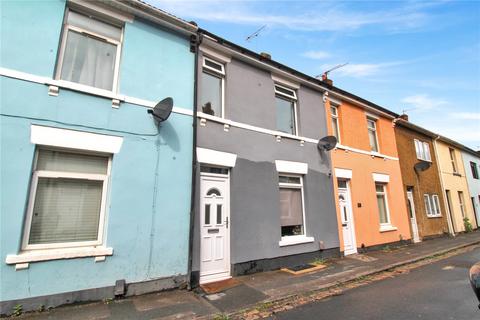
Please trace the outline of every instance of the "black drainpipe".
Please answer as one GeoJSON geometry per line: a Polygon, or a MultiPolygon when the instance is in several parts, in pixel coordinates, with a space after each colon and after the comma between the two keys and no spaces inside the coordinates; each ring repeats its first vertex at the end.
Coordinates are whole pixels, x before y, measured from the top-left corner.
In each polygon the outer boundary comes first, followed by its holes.
{"type": "Polygon", "coordinates": [[[198,97],[197,93],[198,81],[198,55],[199,49],[202,39],[202,35],[198,32],[197,35],[192,35],[190,41],[190,50],[195,53],[194,70],[194,76],[193,121],[193,131],[192,168],[191,191],[191,205],[190,212],[189,233],[188,256],[187,283],[188,290],[192,290],[192,276],[193,254],[193,248],[195,220],[196,187],[197,166],[197,157],[196,153],[197,143],[197,107],[198,97]]]}

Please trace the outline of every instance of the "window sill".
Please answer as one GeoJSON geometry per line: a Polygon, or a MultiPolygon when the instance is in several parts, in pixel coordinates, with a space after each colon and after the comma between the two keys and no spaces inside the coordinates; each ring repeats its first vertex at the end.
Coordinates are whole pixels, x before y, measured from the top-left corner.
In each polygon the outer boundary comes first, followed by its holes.
{"type": "Polygon", "coordinates": [[[308,237],[301,235],[303,236],[291,236],[281,237],[283,238],[279,241],[279,245],[280,247],[294,245],[314,242],[314,238],[312,237],[308,237]]]}
{"type": "Polygon", "coordinates": [[[20,264],[43,261],[66,259],[78,258],[85,257],[98,257],[111,256],[113,253],[113,248],[99,247],[79,247],[77,248],[47,249],[41,250],[37,250],[25,251],[20,253],[16,255],[7,255],[6,260],[5,259],[6,264],[20,264]]]}
{"type": "Polygon", "coordinates": [[[381,232],[385,232],[394,231],[398,230],[398,228],[391,225],[382,225],[381,224],[379,232],[380,231],[381,232]]]}
{"type": "Polygon", "coordinates": [[[432,216],[427,215],[427,218],[432,219],[438,218],[442,218],[442,215],[438,215],[432,216]]]}
{"type": "Polygon", "coordinates": [[[463,176],[459,173],[453,172],[453,175],[456,176],[460,177],[463,176]]]}

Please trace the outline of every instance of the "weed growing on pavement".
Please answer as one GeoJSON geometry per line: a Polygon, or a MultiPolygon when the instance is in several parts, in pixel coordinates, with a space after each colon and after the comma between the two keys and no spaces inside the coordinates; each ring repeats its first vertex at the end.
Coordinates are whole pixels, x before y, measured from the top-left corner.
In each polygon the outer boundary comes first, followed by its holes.
{"type": "Polygon", "coordinates": [[[464,222],[465,232],[471,232],[473,231],[473,227],[470,221],[469,222],[469,218],[465,217],[463,220],[464,222]]]}
{"type": "Polygon", "coordinates": [[[111,298],[107,298],[103,300],[104,304],[108,304],[107,305],[113,302],[113,299],[111,298]]]}
{"type": "Polygon", "coordinates": [[[263,302],[265,303],[261,303],[257,308],[260,312],[264,312],[264,311],[268,310],[274,305],[273,302],[263,302]]]}
{"type": "Polygon", "coordinates": [[[224,314],[218,314],[214,316],[213,320],[228,320],[230,319],[228,315],[224,314]]]}
{"type": "Polygon", "coordinates": [[[23,306],[20,304],[18,304],[14,306],[12,315],[16,317],[21,315],[23,312],[23,306]]]}
{"type": "Polygon", "coordinates": [[[392,251],[392,247],[388,245],[385,245],[382,249],[383,252],[390,252],[392,251]]]}
{"type": "Polygon", "coordinates": [[[310,264],[315,265],[315,266],[324,265],[326,262],[326,260],[327,259],[318,257],[314,259],[310,264]]]}

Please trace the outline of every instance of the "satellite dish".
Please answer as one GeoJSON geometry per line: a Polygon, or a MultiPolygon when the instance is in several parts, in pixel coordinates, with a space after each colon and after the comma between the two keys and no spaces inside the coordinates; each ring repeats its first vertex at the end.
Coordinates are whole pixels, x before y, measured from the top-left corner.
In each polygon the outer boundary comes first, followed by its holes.
{"type": "Polygon", "coordinates": [[[317,145],[318,149],[322,151],[324,150],[329,151],[336,147],[337,142],[337,138],[334,136],[326,136],[322,138],[321,138],[318,143],[317,145]]]}
{"type": "Polygon", "coordinates": [[[431,163],[426,161],[420,161],[414,165],[414,170],[417,172],[424,171],[428,169],[431,165],[431,163]]]}
{"type": "Polygon", "coordinates": [[[168,97],[157,103],[153,109],[151,109],[147,110],[148,113],[153,115],[154,119],[155,119],[160,122],[167,120],[170,115],[172,111],[173,105],[173,99],[170,97],[168,97]]]}

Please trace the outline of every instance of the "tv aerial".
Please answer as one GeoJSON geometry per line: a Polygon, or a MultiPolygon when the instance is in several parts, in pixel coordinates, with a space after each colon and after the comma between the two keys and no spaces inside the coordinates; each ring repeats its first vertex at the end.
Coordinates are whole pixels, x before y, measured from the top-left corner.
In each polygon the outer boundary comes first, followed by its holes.
{"type": "Polygon", "coordinates": [[[328,74],[333,71],[343,67],[349,64],[347,61],[346,63],[340,64],[337,65],[325,71],[320,75],[318,75],[314,78],[320,78],[321,76],[321,80],[325,80],[328,79],[328,74]]]}
{"type": "Polygon", "coordinates": [[[260,33],[265,29],[267,25],[264,25],[261,27],[253,33],[251,35],[247,36],[245,40],[246,42],[250,42],[253,39],[259,36],[260,33]]]}
{"type": "Polygon", "coordinates": [[[325,136],[318,141],[317,148],[321,151],[329,151],[335,148],[335,147],[337,143],[337,138],[334,136],[325,136]]]}
{"type": "Polygon", "coordinates": [[[163,121],[167,120],[171,113],[173,108],[173,100],[171,97],[167,97],[156,104],[153,109],[149,109],[148,108],[147,113],[152,114],[153,118],[159,122],[163,122],[163,121]]]}

